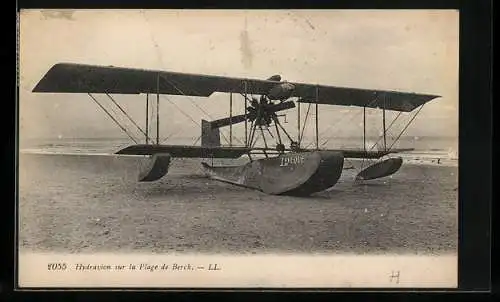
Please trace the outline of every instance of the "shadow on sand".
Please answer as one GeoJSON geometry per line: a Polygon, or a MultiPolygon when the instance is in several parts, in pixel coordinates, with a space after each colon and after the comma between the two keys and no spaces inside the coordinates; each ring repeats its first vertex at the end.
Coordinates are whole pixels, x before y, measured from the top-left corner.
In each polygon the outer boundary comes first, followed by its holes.
{"type": "Polygon", "coordinates": [[[200,174],[192,174],[188,175],[184,175],[183,178],[188,179],[198,180],[199,179],[208,179],[210,178],[206,175],[200,174]]]}
{"type": "Polygon", "coordinates": [[[352,186],[357,187],[383,187],[388,185],[384,183],[383,183],[363,182],[354,182],[353,181],[352,186]]]}
{"type": "Polygon", "coordinates": [[[208,196],[224,193],[236,193],[245,190],[252,190],[226,184],[222,184],[212,181],[205,177],[193,176],[191,177],[186,177],[186,179],[195,180],[208,180],[205,182],[198,182],[188,181],[180,184],[178,183],[174,183],[164,182],[142,187],[137,187],[134,191],[144,197],[149,197],[174,196],[189,196],[194,197],[198,195],[204,198],[208,196]]]}

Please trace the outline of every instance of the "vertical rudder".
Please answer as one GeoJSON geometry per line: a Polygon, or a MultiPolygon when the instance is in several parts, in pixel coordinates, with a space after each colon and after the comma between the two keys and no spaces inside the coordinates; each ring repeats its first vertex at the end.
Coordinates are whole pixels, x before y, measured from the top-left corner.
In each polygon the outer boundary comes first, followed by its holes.
{"type": "Polygon", "coordinates": [[[220,135],[219,128],[212,128],[211,123],[208,121],[202,119],[201,130],[201,146],[206,147],[219,147],[221,146],[220,141],[220,135]]]}

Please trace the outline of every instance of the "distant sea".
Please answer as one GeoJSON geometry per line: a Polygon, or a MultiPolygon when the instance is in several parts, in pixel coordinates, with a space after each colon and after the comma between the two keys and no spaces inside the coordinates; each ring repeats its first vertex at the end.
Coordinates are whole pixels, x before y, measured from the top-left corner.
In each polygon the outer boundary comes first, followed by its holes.
{"type": "MultiPolygon", "coordinates": [[[[92,138],[36,138],[24,139],[21,137],[19,145],[20,152],[51,153],[81,153],[104,154],[114,153],[119,150],[134,143],[130,138],[112,138],[108,137],[92,138]]],[[[415,151],[409,152],[415,156],[427,157],[428,156],[454,159],[458,159],[458,138],[450,137],[429,136],[421,137],[406,136],[399,139],[393,146],[393,148],[413,148],[415,151]]],[[[320,148],[325,148],[338,149],[342,148],[351,149],[363,149],[363,137],[333,137],[329,139],[323,138],[320,142],[320,148]]],[[[197,137],[175,137],[160,142],[164,144],[173,145],[201,145],[197,137]]],[[[372,150],[383,149],[383,141],[376,138],[366,138],[366,144],[367,148],[372,150]]],[[[310,139],[302,142],[303,147],[315,148],[315,141],[310,139]]],[[[394,141],[388,138],[386,144],[389,148],[394,141]]],[[[229,145],[222,139],[222,145],[229,145]]],[[[263,144],[258,141],[257,145],[263,144]]],[[[138,143],[145,143],[144,140],[138,143]]]]}

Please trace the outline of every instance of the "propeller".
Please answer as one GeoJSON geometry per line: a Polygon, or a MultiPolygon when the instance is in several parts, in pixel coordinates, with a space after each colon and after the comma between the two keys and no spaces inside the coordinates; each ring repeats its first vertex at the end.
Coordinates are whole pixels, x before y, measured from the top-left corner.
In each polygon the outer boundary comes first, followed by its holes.
{"type": "Polygon", "coordinates": [[[257,123],[257,125],[270,125],[277,112],[293,108],[295,107],[295,103],[292,101],[288,101],[276,104],[271,103],[264,95],[260,99],[256,98],[252,98],[250,104],[247,108],[247,114],[238,115],[231,117],[224,118],[216,120],[210,122],[212,129],[227,126],[231,124],[235,124],[243,122],[247,119],[249,121],[253,121],[257,123]]]}
{"type": "MultiPolygon", "coordinates": [[[[258,125],[264,125],[269,126],[276,116],[276,112],[294,108],[296,104],[292,101],[285,101],[281,100],[278,104],[273,104],[269,97],[265,95],[262,95],[258,98],[253,96],[251,97],[249,106],[246,108],[247,114],[238,115],[231,117],[224,118],[212,121],[210,123],[212,129],[226,126],[243,122],[246,120],[254,122],[258,125]]],[[[266,80],[280,82],[281,80],[281,75],[273,75],[266,80]]]]}

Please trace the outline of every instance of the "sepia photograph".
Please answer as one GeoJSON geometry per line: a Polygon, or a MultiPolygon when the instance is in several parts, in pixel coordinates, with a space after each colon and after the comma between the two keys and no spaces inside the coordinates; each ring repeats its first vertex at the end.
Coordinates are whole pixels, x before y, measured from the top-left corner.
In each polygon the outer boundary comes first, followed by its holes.
{"type": "Polygon", "coordinates": [[[458,127],[459,13],[454,10],[56,10],[27,9],[18,14],[18,192],[17,209],[18,279],[20,287],[195,288],[214,287],[279,288],[318,288],[457,287],[458,203],[458,127]]]}

